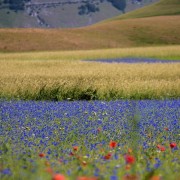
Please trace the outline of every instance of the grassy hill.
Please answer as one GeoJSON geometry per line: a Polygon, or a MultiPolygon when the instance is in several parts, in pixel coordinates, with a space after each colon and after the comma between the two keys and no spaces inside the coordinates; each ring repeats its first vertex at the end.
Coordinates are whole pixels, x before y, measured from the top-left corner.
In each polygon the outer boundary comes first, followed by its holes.
{"type": "Polygon", "coordinates": [[[180,44],[180,17],[178,14],[180,9],[180,5],[179,0],[162,0],[158,3],[141,9],[128,14],[123,17],[124,19],[117,17],[108,21],[99,23],[91,26],[81,28],[67,29],[0,29],[0,51],[6,52],[25,51],[34,51],[57,50],[72,50],[103,49],[108,48],[129,47],[146,46],[169,45],[175,45],[180,44]],[[152,17],[143,17],[143,16],[148,16],[145,12],[152,12],[152,17]],[[141,11],[143,19],[137,15],[141,11]],[[173,9],[173,13],[172,13],[171,9],[173,9]],[[171,15],[169,14],[171,10],[171,15]],[[139,18],[134,18],[138,16],[139,18]],[[169,11],[167,11],[169,7],[169,11]],[[164,9],[161,11],[159,10],[164,9]]]}
{"type": "Polygon", "coordinates": [[[180,15],[180,1],[178,0],[161,0],[158,2],[143,8],[139,9],[136,10],[128,13],[121,16],[116,16],[118,17],[113,18],[113,20],[116,19],[123,19],[136,18],[149,17],[156,16],[173,15],[180,15]]]}

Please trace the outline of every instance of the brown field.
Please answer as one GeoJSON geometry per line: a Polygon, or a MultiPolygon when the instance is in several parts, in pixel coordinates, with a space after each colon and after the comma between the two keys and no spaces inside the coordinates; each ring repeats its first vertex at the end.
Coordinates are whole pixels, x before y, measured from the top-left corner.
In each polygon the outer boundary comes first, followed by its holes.
{"type": "Polygon", "coordinates": [[[165,45],[180,44],[180,16],[163,16],[143,18],[134,19],[118,20],[111,21],[102,23],[87,27],[82,28],[70,29],[0,29],[0,51],[5,52],[20,52],[31,51],[72,50],[102,49],[110,48],[129,47],[150,46],[165,45]]]}

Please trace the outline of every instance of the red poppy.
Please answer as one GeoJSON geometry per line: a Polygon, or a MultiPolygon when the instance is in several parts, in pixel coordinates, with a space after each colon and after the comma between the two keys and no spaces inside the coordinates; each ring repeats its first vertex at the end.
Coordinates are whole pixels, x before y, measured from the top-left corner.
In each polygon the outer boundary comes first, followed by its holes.
{"type": "Polygon", "coordinates": [[[106,160],[109,160],[111,158],[112,154],[110,153],[108,153],[108,154],[104,156],[105,161],[106,160]]]}
{"type": "Polygon", "coordinates": [[[73,149],[75,151],[77,151],[78,150],[78,146],[74,146],[73,149]]]}
{"type": "Polygon", "coordinates": [[[45,157],[45,154],[43,153],[39,153],[39,157],[42,157],[40,158],[45,157]]]}
{"type": "Polygon", "coordinates": [[[60,174],[55,174],[52,179],[53,180],[65,180],[66,179],[64,175],[60,174]]]}
{"type": "Polygon", "coordinates": [[[170,147],[173,148],[174,148],[178,145],[175,143],[170,143],[170,147]]]}
{"type": "Polygon", "coordinates": [[[167,131],[170,129],[167,127],[165,127],[164,130],[167,131]]]}
{"type": "Polygon", "coordinates": [[[160,151],[164,152],[166,148],[165,147],[161,145],[157,145],[157,147],[160,151]]]}
{"type": "Polygon", "coordinates": [[[76,155],[72,152],[71,151],[69,155],[71,156],[73,156],[76,155]]]}
{"type": "Polygon", "coordinates": [[[126,156],[125,154],[125,160],[127,164],[133,164],[135,161],[135,157],[132,155],[127,154],[126,156]]]}
{"type": "Polygon", "coordinates": [[[117,142],[113,141],[109,141],[111,142],[109,144],[110,148],[115,148],[117,146],[117,142]]]}
{"type": "Polygon", "coordinates": [[[160,176],[156,175],[153,176],[149,179],[152,180],[160,180],[161,179],[160,176]]]}

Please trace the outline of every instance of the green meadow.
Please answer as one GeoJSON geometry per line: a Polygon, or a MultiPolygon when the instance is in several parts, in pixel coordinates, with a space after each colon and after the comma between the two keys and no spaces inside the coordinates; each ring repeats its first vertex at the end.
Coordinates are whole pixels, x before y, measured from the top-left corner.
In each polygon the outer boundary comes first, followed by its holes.
{"type": "Polygon", "coordinates": [[[180,4],[179,0],[160,0],[160,1],[151,5],[134,11],[114,18],[112,18],[112,20],[119,19],[139,18],[146,17],[162,16],[173,15],[180,15],[180,4]]]}

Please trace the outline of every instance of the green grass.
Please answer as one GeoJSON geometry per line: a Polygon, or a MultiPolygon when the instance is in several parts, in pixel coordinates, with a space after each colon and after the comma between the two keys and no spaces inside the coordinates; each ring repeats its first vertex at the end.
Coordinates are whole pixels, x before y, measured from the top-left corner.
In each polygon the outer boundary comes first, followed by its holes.
{"type": "Polygon", "coordinates": [[[116,17],[111,19],[112,20],[126,19],[133,18],[139,18],[148,17],[159,16],[176,15],[180,15],[180,1],[178,0],[160,0],[160,1],[154,4],[148,6],[128,13],[121,16],[116,17]]]}
{"type": "Polygon", "coordinates": [[[1,9],[0,12],[0,26],[3,27],[13,27],[12,22],[13,24],[14,18],[14,16],[12,16],[16,13],[13,12],[11,16],[10,14],[9,17],[6,13],[9,11],[7,10],[1,9]]]}
{"type": "Polygon", "coordinates": [[[172,46],[166,46],[146,47],[142,47],[122,48],[102,49],[100,50],[90,50],[60,51],[56,51],[36,52],[23,52],[17,53],[19,52],[5,53],[1,52],[0,55],[0,61],[30,61],[40,61],[61,60],[75,60],[94,59],[113,58],[134,57],[141,57],[154,58],[168,60],[180,60],[180,46],[178,45],[174,45],[172,46]]]}
{"type": "Polygon", "coordinates": [[[0,9],[0,27],[3,28],[8,28],[6,27],[10,28],[17,27],[17,26],[21,28],[22,26],[23,28],[23,23],[21,22],[26,22],[26,27],[30,25],[27,25],[31,23],[37,24],[36,20],[29,16],[25,13],[21,11],[16,12],[8,10],[9,9],[0,9]],[[6,13],[9,12],[9,14],[6,13]]]}

